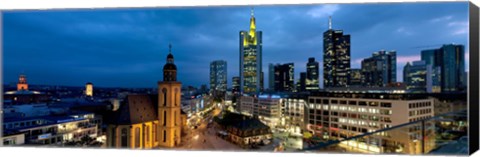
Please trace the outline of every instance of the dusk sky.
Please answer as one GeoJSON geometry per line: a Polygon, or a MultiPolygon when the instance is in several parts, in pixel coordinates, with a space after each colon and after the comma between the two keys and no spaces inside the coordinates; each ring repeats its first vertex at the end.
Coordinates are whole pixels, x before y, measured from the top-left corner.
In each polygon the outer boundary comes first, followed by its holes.
{"type": "MultiPolygon", "coordinates": [[[[232,76],[239,76],[239,30],[249,30],[250,6],[230,6],[220,7],[205,7],[146,8],[126,9],[93,9],[71,10],[13,11],[3,12],[3,69],[4,83],[16,83],[20,73],[26,74],[30,84],[82,86],[89,81],[98,87],[156,87],[158,81],[163,78],[162,71],[168,52],[168,44],[172,43],[172,50],[178,70],[178,79],[184,86],[191,85],[198,87],[202,84],[209,84],[209,63],[215,60],[227,60],[229,89],[232,76]]],[[[468,68],[468,1],[454,3],[419,3],[308,5],[275,5],[254,7],[257,29],[263,32],[263,70],[265,74],[265,87],[268,88],[268,63],[295,63],[295,82],[299,77],[299,73],[306,71],[305,66],[309,57],[314,57],[322,66],[323,54],[323,32],[328,29],[328,16],[332,16],[334,29],[339,29],[351,35],[351,58],[352,68],[360,68],[361,60],[382,49],[397,51],[397,81],[402,81],[403,67],[407,61],[420,60],[420,50],[438,48],[443,44],[453,43],[465,45],[467,66],[468,68]]],[[[323,75],[320,75],[321,86],[323,86],[323,75]]],[[[323,73],[321,65],[319,72],[323,73]]]]}

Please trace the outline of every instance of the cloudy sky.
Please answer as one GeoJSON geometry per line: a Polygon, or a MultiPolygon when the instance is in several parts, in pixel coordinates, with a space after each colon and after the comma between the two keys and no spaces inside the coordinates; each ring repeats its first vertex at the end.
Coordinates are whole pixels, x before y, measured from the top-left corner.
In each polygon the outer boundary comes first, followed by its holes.
{"type": "MultiPolygon", "coordinates": [[[[162,79],[162,70],[168,50],[168,43],[174,45],[172,49],[178,69],[178,79],[185,85],[200,86],[209,82],[209,63],[214,60],[226,60],[228,65],[228,85],[233,76],[238,76],[239,44],[239,30],[249,30],[250,6],[231,6],[227,7],[195,7],[116,9],[51,10],[33,11],[13,11],[3,12],[3,65],[4,83],[16,83],[19,73],[25,73],[30,84],[83,86],[87,82],[93,82],[96,86],[111,87],[155,87],[157,81],[162,79]]],[[[352,68],[359,68],[362,59],[370,56],[374,52],[380,50],[397,50],[397,80],[402,81],[402,71],[406,61],[420,60],[420,51],[424,49],[439,48],[442,44],[453,43],[465,45],[468,60],[468,3],[464,2],[454,3],[427,3],[308,5],[289,5],[255,6],[255,14],[258,30],[263,31],[263,70],[268,78],[268,63],[286,63],[293,62],[295,66],[295,79],[299,78],[299,72],[305,71],[305,65],[309,57],[314,57],[322,64],[323,32],[328,29],[328,16],[333,16],[333,29],[340,29],[351,36],[351,46],[352,68]]]]}

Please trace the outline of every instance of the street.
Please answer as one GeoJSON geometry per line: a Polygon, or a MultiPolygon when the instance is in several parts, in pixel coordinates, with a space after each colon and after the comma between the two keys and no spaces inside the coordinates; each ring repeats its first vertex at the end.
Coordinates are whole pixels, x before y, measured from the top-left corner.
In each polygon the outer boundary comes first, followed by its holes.
{"type": "Polygon", "coordinates": [[[234,144],[224,140],[216,136],[216,132],[212,127],[208,128],[207,126],[210,120],[216,115],[220,113],[220,110],[215,108],[212,112],[204,116],[206,118],[196,117],[200,119],[197,129],[189,127],[189,131],[186,137],[181,141],[185,144],[179,149],[194,150],[220,150],[225,151],[244,150],[238,146],[234,144]]]}

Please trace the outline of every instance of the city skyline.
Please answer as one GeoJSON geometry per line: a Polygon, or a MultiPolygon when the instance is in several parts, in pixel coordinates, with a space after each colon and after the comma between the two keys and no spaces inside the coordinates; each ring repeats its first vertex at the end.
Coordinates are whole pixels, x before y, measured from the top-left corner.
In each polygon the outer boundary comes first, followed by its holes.
{"type": "MultiPolygon", "coordinates": [[[[209,76],[190,77],[208,73],[210,62],[221,58],[229,63],[227,81],[238,74],[238,31],[249,29],[250,6],[241,7],[193,7],[144,9],[116,9],[49,11],[13,11],[4,13],[4,83],[16,82],[19,74],[24,73],[29,77],[30,84],[64,85],[81,86],[88,82],[103,87],[150,87],[161,78],[161,69],[165,63],[163,56],[168,53],[168,43],[172,43],[177,66],[184,70],[179,72],[179,79],[186,85],[198,86],[208,84],[209,76]]],[[[455,11],[469,3],[441,3],[435,4],[425,3],[413,4],[366,4],[270,6],[255,6],[255,14],[257,29],[263,31],[263,72],[268,71],[268,63],[295,63],[295,81],[299,78],[309,57],[314,57],[322,65],[323,32],[328,29],[328,16],[332,16],[333,27],[351,35],[351,68],[359,68],[361,61],[380,49],[397,50],[397,67],[403,67],[407,61],[420,60],[420,51],[426,49],[434,49],[448,43],[462,44],[467,48],[468,26],[468,11],[455,11]],[[441,13],[428,13],[440,9],[445,10],[441,13]]],[[[403,81],[402,68],[397,68],[397,81],[403,81]]],[[[468,68],[468,48],[465,52],[466,66],[468,68]]],[[[323,78],[319,77],[320,87],[323,83],[323,78]]],[[[264,88],[268,80],[265,73],[264,88]]],[[[320,67],[320,75],[324,71],[320,67]]]]}

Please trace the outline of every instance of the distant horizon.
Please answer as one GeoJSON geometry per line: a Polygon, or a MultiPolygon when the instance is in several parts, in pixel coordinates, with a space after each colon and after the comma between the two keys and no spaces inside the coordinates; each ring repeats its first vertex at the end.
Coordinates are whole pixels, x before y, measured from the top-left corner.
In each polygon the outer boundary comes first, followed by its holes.
{"type": "MultiPolygon", "coordinates": [[[[91,81],[95,86],[106,88],[156,88],[157,82],[162,80],[162,70],[168,51],[168,43],[172,44],[172,50],[178,70],[178,80],[185,86],[193,86],[199,88],[203,83],[209,87],[209,65],[212,60],[227,60],[227,76],[228,88],[231,88],[232,77],[238,76],[239,44],[239,31],[249,29],[250,6],[216,6],[210,7],[140,8],[130,9],[52,10],[5,11],[3,16],[4,64],[4,84],[17,83],[19,74],[26,74],[29,84],[80,87],[91,81]]],[[[263,57],[264,87],[268,90],[268,64],[287,63],[295,63],[295,83],[299,79],[299,72],[305,72],[309,56],[319,62],[320,78],[320,88],[323,88],[323,34],[328,28],[328,16],[332,16],[333,28],[351,36],[351,69],[359,69],[361,60],[371,56],[373,52],[384,50],[397,50],[397,82],[403,82],[402,74],[404,63],[420,60],[420,50],[439,48],[445,44],[460,44],[465,46],[465,60],[467,73],[469,68],[468,33],[468,10],[461,10],[468,6],[468,2],[448,2],[443,3],[356,4],[284,5],[273,5],[255,6],[254,14],[258,31],[263,31],[263,57]]]]}

